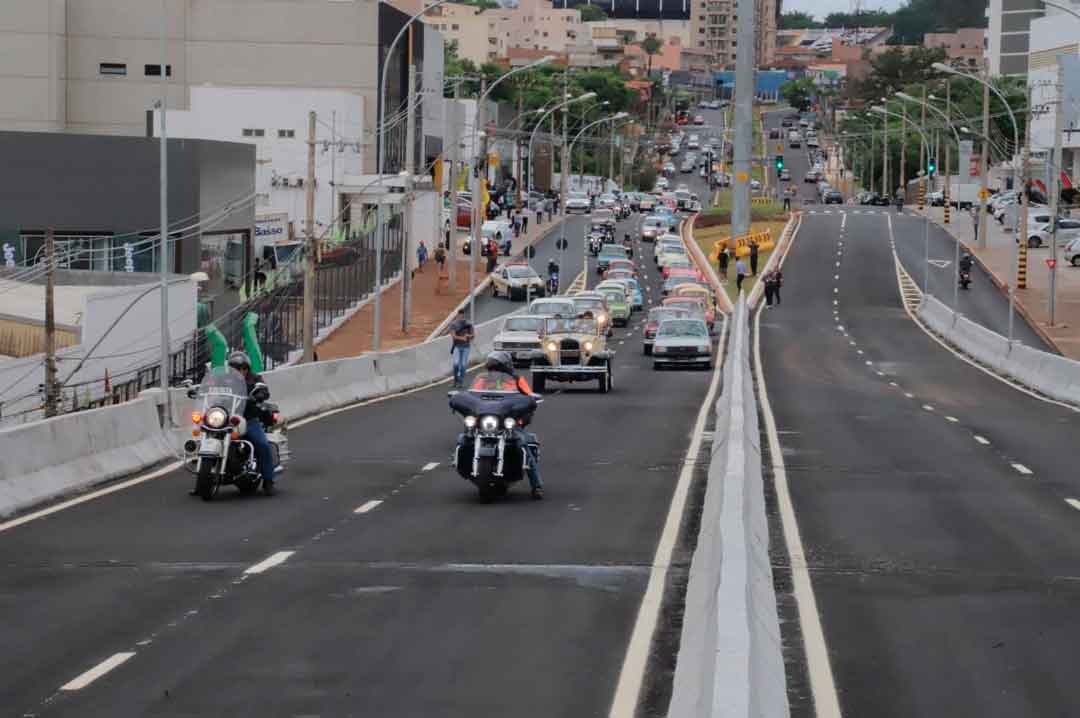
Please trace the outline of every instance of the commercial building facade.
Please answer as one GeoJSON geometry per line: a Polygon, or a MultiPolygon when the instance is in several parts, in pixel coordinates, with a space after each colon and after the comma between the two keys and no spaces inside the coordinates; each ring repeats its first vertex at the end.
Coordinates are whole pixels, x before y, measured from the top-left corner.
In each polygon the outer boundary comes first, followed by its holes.
{"type": "MultiPolygon", "coordinates": [[[[696,49],[707,49],[713,54],[714,62],[718,67],[733,68],[736,60],[737,41],[736,36],[738,3],[733,0],[692,0],[690,11],[690,46],[696,49]]],[[[758,66],[770,64],[775,58],[777,29],[777,0],[755,0],[755,59],[758,66]]]]}

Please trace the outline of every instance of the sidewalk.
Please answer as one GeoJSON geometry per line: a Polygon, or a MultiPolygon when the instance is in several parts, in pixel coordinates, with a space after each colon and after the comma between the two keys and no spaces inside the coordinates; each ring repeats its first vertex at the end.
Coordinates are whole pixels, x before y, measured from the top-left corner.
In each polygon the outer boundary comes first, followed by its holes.
{"type": "MultiPolygon", "coordinates": [[[[1049,294],[1050,270],[1045,262],[1050,256],[1050,248],[1028,249],[1027,289],[1015,291],[1017,309],[1044,339],[1069,358],[1080,359],[1080,269],[1063,261],[1061,251],[1064,245],[1060,243],[1056,272],[1057,296],[1054,327],[1049,325],[1049,294]]],[[[979,249],[974,240],[975,232],[970,213],[953,211],[947,231],[960,240],[962,244],[992,276],[999,288],[1007,295],[1007,287],[1016,281],[1017,251],[1012,231],[1004,229],[992,216],[987,218],[987,249],[979,249]]],[[[934,222],[942,226],[943,207],[927,207],[924,211],[934,222]]]]}
{"type": "MultiPolygon", "coordinates": [[[[438,266],[430,256],[422,271],[416,271],[413,276],[410,324],[407,332],[401,332],[401,282],[383,292],[381,326],[381,350],[392,350],[422,343],[468,295],[469,257],[464,257],[458,252],[456,292],[438,293],[438,266]]],[[[374,324],[374,302],[369,302],[316,348],[320,360],[335,359],[356,356],[371,350],[374,324]]],[[[520,254],[526,245],[540,240],[550,230],[560,225],[557,218],[552,222],[546,222],[538,226],[530,220],[529,231],[513,241],[512,255],[520,254]]],[[[487,279],[486,258],[479,256],[475,274],[475,282],[478,287],[487,279]]],[[[465,238],[465,233],[457,233],[455,240],[459,247],[465,238]]],[[[509,257],[500,257],[500,264],[506,261],[509,257]]]]}

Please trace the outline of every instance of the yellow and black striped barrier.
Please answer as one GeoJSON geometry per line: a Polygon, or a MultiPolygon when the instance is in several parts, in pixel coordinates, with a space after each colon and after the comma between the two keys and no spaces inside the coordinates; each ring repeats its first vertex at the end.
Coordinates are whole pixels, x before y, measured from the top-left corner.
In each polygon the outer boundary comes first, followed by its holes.
{"type": "Polygon", "coordinates": [[[1028,247],[1026,238],[1021,237],[1018,246],[1017,289],[1026,289],[1027,283],[1027,251],[1028,247]]]}
{"type": "Polygon", "coordinates": [[[925,178],[921,176],[919,180],[918,197],[918,207],[919,211],[923,211],[925,208],[925,178]]]}
{"type": "Polygon", "coordinates": [[[951,216],[951,208],[949,194],[948,182],[946,179],[946,182],[943,193],[943,224],[947,225],[950,224],[951,216]]]}
{"type": "Polygon", "coordinates": [[[736,238],[728,237],[714,242],[712,250],[709,256],[710,261],[717,262],[721,251],[726,251],[734,242],[736,257],[742,257],[750,255],[750,242],[756,243],[760,252],[772,250],[775,245],[768,230],[749,234],[736,238]]]}

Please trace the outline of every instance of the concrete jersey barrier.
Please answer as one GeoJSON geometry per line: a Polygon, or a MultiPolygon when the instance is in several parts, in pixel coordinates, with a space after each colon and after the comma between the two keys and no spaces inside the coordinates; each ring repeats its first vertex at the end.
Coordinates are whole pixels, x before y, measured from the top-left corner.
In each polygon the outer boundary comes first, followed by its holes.
{"type": "Polygon", "coordinates": [[[696,549],[691,564],[669,718],[783,718],[789,715],[779,621],[768,550],[769,545],[757,408],[749,356],[749,309],[741,294],[731,322],[730,346],[724,368],[723,392],[715,405],[716,419],[707,486],[696,549]]]}

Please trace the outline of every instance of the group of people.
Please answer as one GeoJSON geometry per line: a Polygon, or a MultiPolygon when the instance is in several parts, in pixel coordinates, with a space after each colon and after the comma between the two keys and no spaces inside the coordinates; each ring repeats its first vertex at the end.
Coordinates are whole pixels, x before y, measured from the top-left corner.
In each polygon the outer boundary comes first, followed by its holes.
{"type": "MultiPolygon", "coordinates": [[[[747,264],[738,256],[735,248],[721,250],[718,257],[718,265],[720,277],[723,281],[727,281],[729,276],[729,269],[733,259],[736,276],[736,285],[737,291],[741,291],[743,282],[747,274],[747,264]]],[[[749,272],[751,276],[757,276],[759,256],[759,244],[751,239],[748,243],[749,272]]]]}

